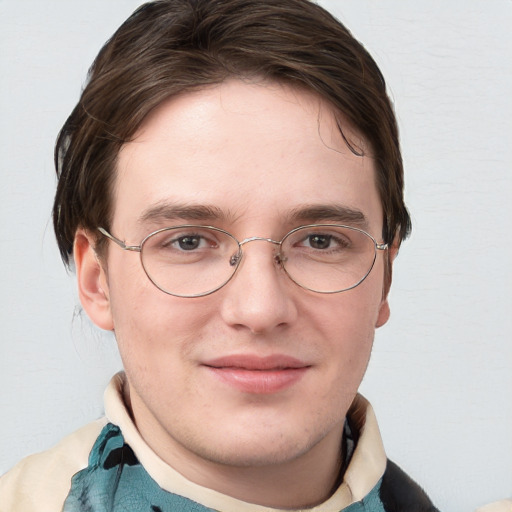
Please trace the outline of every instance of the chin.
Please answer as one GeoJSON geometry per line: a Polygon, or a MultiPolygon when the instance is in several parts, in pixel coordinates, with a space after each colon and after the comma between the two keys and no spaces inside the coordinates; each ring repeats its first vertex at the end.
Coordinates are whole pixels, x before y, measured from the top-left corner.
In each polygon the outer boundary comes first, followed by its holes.
{"type": "Polygon", "coordinates": [[[188,447],[198,455],[212,462],[228,466],[243,467],[258,467],[285,464],[303,456],[326,437],[327,431],[316,432],[316,436],[311,436],[305,426],[301,431],[287,431],[284,425],[273,428],[261,424],[261,430],[236,429],[232,428],[225,429],[221,439],[204,439],[193,447],[188,447]]]}
{"type": "Polygon", "coordinates": [[[248,441],[243,443],[235,442],[218,450],[209,450],[201,456],[214,463],[229,466],[243,468],[255,468],[269,466],[275,466],[285,464],[298,458],[309,450],[308,446],[301,447],[297,446],[284,446],[274,442],[268,442],[263,445],[259,443],[248,441]]]}

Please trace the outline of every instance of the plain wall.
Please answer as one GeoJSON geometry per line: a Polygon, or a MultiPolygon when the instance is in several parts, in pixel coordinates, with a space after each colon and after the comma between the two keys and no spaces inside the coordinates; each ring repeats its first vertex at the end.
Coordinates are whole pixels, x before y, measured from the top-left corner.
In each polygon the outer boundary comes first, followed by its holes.
{"type": "MultiPolygon", "coordinates": [[[[388,454],[425,487],[440,510],[460,512],[512,495],[512,262],[511,254],[512,200],[512,1],[436,0],[413,2],[394,0],[325,0],[321,3],[342,20],[373,54],[386,77],[399,119],[406,172],[406,195],[414,225],[413,235],[403,246],[395,265],[391,299],[392,320],[377,332],[374,351],[362,389],[375,407],[388,454]]],[[[52,230],[50,212],[55,185],[52,155],[55,136],[77,100],[89,66],[100,46],[139,3],[135,0],[91,0],[76,2],[61,0],[0,0],[0,245],[0,474],[27,454],[47,448],[68,433],[102,414],[102,390],[120,365],[112,334],[98,332],[79,310],[74,281],[61,265],[52,230]]]]}

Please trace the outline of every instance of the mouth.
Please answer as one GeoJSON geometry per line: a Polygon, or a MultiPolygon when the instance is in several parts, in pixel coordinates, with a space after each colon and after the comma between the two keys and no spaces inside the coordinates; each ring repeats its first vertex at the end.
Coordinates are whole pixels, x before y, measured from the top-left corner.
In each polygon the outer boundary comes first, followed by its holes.
{"type": "Polygon", "coordinates": [[[232,355],[207,361],[202,364],[217,378],[227,385],[245,393],[258,394],[270,394],[279,392],[294,385],[302,378],[311,366],[295,358],[284,355],[275,355],[264,357],[252,355],[232,355]]]}

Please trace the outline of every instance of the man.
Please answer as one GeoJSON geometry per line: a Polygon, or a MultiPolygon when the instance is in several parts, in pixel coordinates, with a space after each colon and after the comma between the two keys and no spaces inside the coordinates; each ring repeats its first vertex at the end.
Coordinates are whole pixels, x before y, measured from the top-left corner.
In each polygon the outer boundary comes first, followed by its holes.
{"type": "Polygon", "coordinates": [[[387,300],[393,258],[411,226],[403,198],[403,173],[396,124],[381,73],[366,51],[337,20],[308,0],[165,0],[144,5],[131,16],[99,53],[80,100],[57,140],[56,163],[59,180],[54,209],[55,232],[64,261],[75,265],[81,304],[95,325],[115,332],[125,371],[114,377],[105,395],[106,418],[83,428],[46,453],[24,460],[0,481],[1,510],[154,510],[288,510],[349,511],[436,510],[424,492],[385,456],[372,408],[357,392],[370,355],[375,330],[390,316],[387,300]]]}

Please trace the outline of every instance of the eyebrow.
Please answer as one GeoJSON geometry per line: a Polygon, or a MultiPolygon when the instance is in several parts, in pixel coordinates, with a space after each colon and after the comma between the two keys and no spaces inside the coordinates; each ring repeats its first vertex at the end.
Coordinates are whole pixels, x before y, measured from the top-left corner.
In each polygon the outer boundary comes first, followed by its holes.
{"type": "MultiPolygon", "coordinates": [[[[214,205],[161,202],[151,206],[142,212],[138,220],[139,224],[154,222],[173,222],[177,221],[194,222],[208,222],[223,221],[233,216],[214,205]]],[[[367,230],[369,223],[364,213],[360,210],[337,204],[315,204],[296,207],[285,215],[283,221],[291,224],[300,223],[311,223],[332,222],[345,224],[367,230]]]]}
{"type": "Polygon", "coordinates": [[[361,210],[335,204],[328,204],[324,205],[306,205],[302,207],[295,208],[290,212],[289,217],[290,222],[305,222],[310,223],[333,222],[345,224],[367,230],[369,225],[367,218],[361,210]]]}
{"type": "Polygon", "coordinates": [[[183,221],[215,221],[224,219],[226,216],[221,209],[213,205],[193,205],[182,203],[176,203],[162,202],[151,206],[142,212],[138,220],[138,224],[150,223],[148,222],[174,221],[178,220],[183,221]]]}

